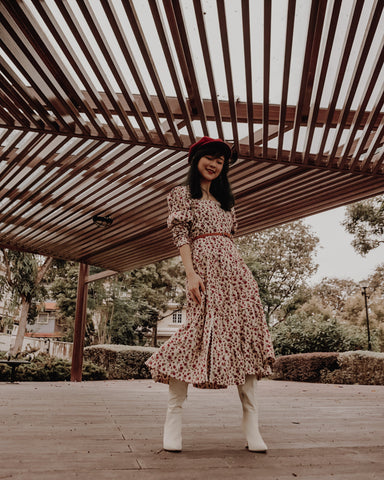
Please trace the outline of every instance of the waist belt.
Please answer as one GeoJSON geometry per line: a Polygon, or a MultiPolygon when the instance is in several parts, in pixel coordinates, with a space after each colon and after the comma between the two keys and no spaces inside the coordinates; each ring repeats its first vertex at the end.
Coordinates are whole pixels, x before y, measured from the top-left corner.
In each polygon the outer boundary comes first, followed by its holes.
{"type": "Polygon", "coordinates": [[[202,234],[197,236],[192,239],[192,242],[200,238],[203,238],[211,236],[224,236],[229,238],[232,239],[232,238],[231,234],[227,233],[218,233],[214,232],[216,233],[210,233],[202,234]]]}

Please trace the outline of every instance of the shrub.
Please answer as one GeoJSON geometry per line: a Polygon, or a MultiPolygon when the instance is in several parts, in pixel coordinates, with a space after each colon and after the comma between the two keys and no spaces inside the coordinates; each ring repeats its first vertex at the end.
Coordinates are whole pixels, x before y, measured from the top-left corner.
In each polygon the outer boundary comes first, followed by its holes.
{"type": "Polygon", "coordinates": [[[294,314],[284,321],[279,323],[272,328],[271,332],[276,355],[287,355],[312,352],[336,352],[362,349],[366,347],[366,336],[362,330],[358,327],[342,325],[336,319],[325,319],[320,315],[315,315],[307,316],[304,314],[294,314]]]}
{"type": "Polygon", "coordinates": [[[333,371],[339,367],[337,361],[338,357],[338,353],[305,353],[285,356],[281,356],[277,358],[273,368],[273,374],[272,378],[278,380],[284,380],[306,382],[320,382],[322,377],[322,370],[333,371]]]}
{"type": "Polygon", "coordinates": [[[357,351],[353,352],[344,352],[339,354],[338,361],[339,369],[332,371],[325,371],[321,372],[321,379],[322,383],[336,383],[349,384],[372,385],[384,385],[384,353],[364,351],[357,351]]]}
{"type": "Polygon", "coordinates": [[[150,372],[145,362],[157,349],[153,347],[146,347],[119,345],[95,345],[86,347],[84,351],[85,358],[102,367],[107,371],[108,379],[146,379],[151,378],[150,372]]]}
{"type": "MultiPolygon", "coordinates": [[[[40,354],[33,359],[30,364],[20,365],[16,371],[16,381],[35,381],[39,382],[44,381],[69,381],[71,376],[71,364],[69,361],[50,356],[47,354],[40,354]]],[[[103,380],[107,377],[106,372],[103,368],[90,362],[84,362],[83,367],[83,380],[103,380]]],[[[4,364],[0,364],[0,381],[9,381],[11,377],[11,368],[4,364]]]]}
{"type": "Polygon", "coordinates": [[[298,354],[278,357],[274,365],[272,378],[276,380],[301,381],[310,382],[348,384],[375,385],[384,385],[384,353],[361,351],[353,351],[355,352],[332,353],[316,353],[298,354]]]}

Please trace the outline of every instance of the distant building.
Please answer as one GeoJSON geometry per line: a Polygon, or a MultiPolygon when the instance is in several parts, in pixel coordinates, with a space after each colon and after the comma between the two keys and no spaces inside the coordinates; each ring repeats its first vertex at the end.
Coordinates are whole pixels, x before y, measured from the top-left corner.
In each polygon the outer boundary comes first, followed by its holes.
{"type": "Polygon", "coordinates": [[[43,338],[60,338],[63,334],[63,330],[60,324],[59,319],[57,314],[59,309],[55,301],[48,301],[43,303],[39,307],[39,311],[36,320],[34,324],[28,324],[27,327],[26,337],[43,338]]]}
{"type": "Polygon", "coordinates": [[[180,309],[179,305],[175,304],[170,304],[168,309],[165,313],[162,319],[158,322],[157,327],[157,344],[160,345],[166,341],[179,329],[181,325],[185,323],[186,319],[186,308],[180,309]]]}

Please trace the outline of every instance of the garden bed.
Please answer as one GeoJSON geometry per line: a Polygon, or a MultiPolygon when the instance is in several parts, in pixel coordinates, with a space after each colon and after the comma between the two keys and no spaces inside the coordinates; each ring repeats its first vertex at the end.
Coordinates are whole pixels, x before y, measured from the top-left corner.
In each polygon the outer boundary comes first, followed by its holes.
{"type": "Polygon", "coordinates": [[[119,345],[96,345],[87,347],[84,349],[84,358],[99,366],[103,367],[107,373],[108,379],[148,379],[152,377],[148,368],[145,364],[146,361],[157,349],[153,347],[146,347],[119,345]]]}
{"type": "Polygon", "coordinates": [[[345,384],[378,385],[384,385],[384,353],[364,351],[349,351],[351,352],[331,353],[310,353],[281,356],[277,358],[274,367],[272,378],[276,380],[287,380],[294,381],[345,384]]]}

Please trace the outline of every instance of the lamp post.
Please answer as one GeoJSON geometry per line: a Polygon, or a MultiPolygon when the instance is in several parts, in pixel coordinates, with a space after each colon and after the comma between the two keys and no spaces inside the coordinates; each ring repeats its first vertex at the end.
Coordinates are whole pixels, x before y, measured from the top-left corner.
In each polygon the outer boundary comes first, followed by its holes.
{"type": "Polygon", "coordinates": [[[368,345],[368,350],[371,351],[372,349],[371,343],[370,332],[369,320],[368,311],[367,298],[369,298],[369,297],[366,292],[367,288],[366,286],[362,286],[362,292],[361,292],[364,297],[365,302],[366,320],[367,325],[368,345]]]}

